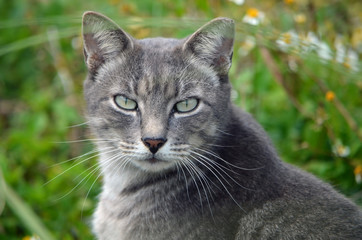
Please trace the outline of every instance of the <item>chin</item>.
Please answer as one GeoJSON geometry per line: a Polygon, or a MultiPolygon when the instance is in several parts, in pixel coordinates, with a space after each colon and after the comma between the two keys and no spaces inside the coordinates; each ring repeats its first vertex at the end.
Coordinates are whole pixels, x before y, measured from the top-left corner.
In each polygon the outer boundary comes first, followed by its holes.
{"type": "Polygon", "coordinates": [[[150,159],[137,160],[133,162],[135,166],[144,171],[154,173],[160,173],[170,170],[177,168],[175,162],[167,160],[163,160],[155,158],[148,158],[150,159]]]}

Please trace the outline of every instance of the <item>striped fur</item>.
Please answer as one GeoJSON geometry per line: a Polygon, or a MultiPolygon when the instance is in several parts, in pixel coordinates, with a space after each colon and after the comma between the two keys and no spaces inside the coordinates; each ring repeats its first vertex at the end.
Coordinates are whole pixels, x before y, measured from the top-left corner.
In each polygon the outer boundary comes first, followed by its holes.
{"type": "Polygon", "coordinates": [[[103,188],[93,222],[93,230],[99,240],[138,239],[289,239],[362,239],[362,215],[358,208],[330,187],[308,174],[281,162],[263,130],[249,115],[234,107],[230,101],[230,84],[228,80],[228,72],[231,62],[234,34],[234,23],[231,19],[221,18],[213,20],[185,39],[154,38],[139,40],[134,39],[105,16],[92,12],[86,12],[83,18],[83,31],[85,58],[89,73],[84,85],[88,119],[93,132],[100,139],[96,143],[100,153],[99,161],[103,176],[103,188]],[[186,99],[198,99],[198,104],[190,112],[180,112],[175,106],[186,99]],[[114,97],[119,95],[137,103],[137,108],[129,110],[120,107],[114,97]],[[147,138],[164,144],[157,146],[157,152],[152,153],[146,143],[147,138]]]}

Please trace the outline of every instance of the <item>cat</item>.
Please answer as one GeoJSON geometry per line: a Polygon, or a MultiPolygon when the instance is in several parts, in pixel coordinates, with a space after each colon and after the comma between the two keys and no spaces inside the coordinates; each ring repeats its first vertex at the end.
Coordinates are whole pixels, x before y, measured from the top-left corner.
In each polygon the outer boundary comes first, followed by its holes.
{"type": "Polygon", "coordinates": [[[234,40],[234,20],[217,17],[184,39],[154,38],[136,40],[107,17],[95,12],[86,12],[83,16],[83,31],[84,53],[88,76],[84,83],[84,91],[90,128],[96,137],[95,143],[100,153],[99,163],[103,177],[103,187],[93,219],[93,231],[99,240],[130,240],[195,239],[199,240],[260,239],[362,239],[362,212],[355,204],[315,177],[280,160],[269,138],[252,116],[233,105],[230,99],[231,86],[228,79],[228,72],[231,65],[234,40]]]}

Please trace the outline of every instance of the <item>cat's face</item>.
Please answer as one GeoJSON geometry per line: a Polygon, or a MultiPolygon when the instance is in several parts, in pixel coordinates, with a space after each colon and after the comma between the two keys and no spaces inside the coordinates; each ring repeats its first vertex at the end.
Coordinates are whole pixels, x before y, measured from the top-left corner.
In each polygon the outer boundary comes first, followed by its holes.
{"type": "Polygon", "coordinates": [[[234,27],[232,21],[225,19],[219,19],[209,23],[188,38],[182,40],[159,38],[139,40],[135,40],[122,30],[110,20],[105,17],[95,13],[87,13],[84,17],[83,33],[84,39],[86,60],[89,71],[89,76],[85,83],[85,95],[87,103],[89,123],[96,136],[100,139],[97,143],[101,151],[107,155],[106,159],[102,164],[108,167],[121,168],[128,164],[148,172],[158,172],[185,164],[189,165],[203,156],[213,142],[217,139],[230,106],[229,94],[230,88],[227,78],[227,72],[230,66],[233,40],[234,27]]]}

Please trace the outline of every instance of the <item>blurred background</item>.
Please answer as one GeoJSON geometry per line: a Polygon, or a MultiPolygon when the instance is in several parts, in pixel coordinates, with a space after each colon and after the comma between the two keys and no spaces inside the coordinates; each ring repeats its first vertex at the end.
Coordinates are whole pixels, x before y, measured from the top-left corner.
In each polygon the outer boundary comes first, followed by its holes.
{"type": "Polygon", "coordinates": [[[107,15],[136,38],[159,36],[183,38],[214,17],[222,16],[234,18],[237,29],[233,62],[230,78],[234,87],[232,96],[234,102],[254,116],[268,132],[283,159],[317,175],[362,206],[362,92],[361,65],[362,43],[362,4],[360,0],[273,0],[267,1],[235,0],[194,0],[109,0],[105,1],[47,0],[0,0],[0,239],[92,239],[89,224],[100,190],[101,179],[96,163],[97,154],[89,141],[92,137],[85,123],[82,84],[86,76],[86,69],[83,61],[81,31],[81,16],[85,10],[94,10],[107,15]]]}

